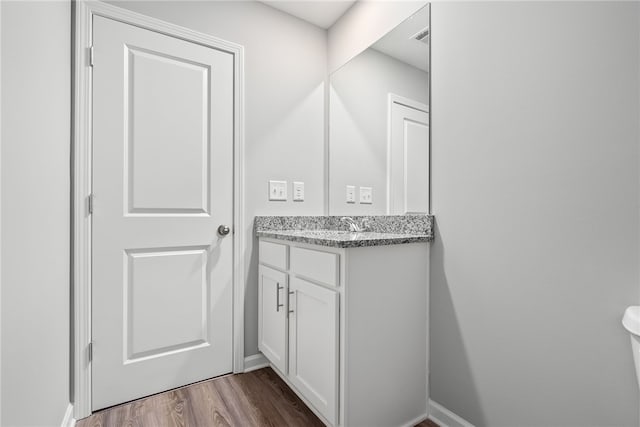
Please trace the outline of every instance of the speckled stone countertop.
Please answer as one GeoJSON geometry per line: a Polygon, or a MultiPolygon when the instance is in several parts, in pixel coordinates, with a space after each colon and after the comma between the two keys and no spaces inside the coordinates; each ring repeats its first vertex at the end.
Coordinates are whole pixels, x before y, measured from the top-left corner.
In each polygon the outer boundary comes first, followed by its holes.
{"type": "Polygon", "coordinates": [[[366,230],[362,232],[350,232],[347,224],[341,221],[342,216],[256,216],[254,225],[256,236],[334,247],[344,248],[389,245],[422,242],[429,242],[433,240],[433,216],[426,215],[396,216],[356,216],[352,218],[360,224],[364,218],[368,219],[366,230]]]}

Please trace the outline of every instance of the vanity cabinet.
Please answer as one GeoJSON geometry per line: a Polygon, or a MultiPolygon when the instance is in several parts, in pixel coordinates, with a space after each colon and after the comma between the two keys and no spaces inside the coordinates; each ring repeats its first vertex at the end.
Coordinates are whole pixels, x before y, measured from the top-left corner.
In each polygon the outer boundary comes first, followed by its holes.
{"type": "Polygon", "coordinates": [[[335,425],[338,391],[338,350],[339,346],[338,315],[338,304],[339,298],[337,292],[296,277],[291,279],[289,291],[289,364],[288,377],[295,387],[326,419],[335,425]]]}
{"type": "Polygon", "coordinates": [[[428,244],[419,243],[370,247],[339,248],[268,238],[259,238],[259,348],[274,369],[315,413],[329,426],[382,426],[387,427],[412,425],[427,417],[427,306],[428,244]]]}
{"type": "Polygon", "coordinates": [[[331,423],[335,425],[338,391],[338,363],[339,333],[338,329],[339,299],[338,293],[330,288],[336,284],[339,259],[337,254],[309,250],[261,240],[259,245],[260,253],[259,280],[259,349],[278,371],[286,376],[304,398],[331,423]],[[320,281],[316,283],[289,273],[289,252],[291,248],[291,271],[320,281]],[[317,284],[327,282],[331,285],[317,284]]]}
{"type": "Polygon", "coordinates": [[[287,290],[287,274],[262,265],[259,268],[259,347],[261,351],[277,369],[283,372],[287,372],[287,364],[288,338],[287,331],[288,327],[286,302],[287,290]]]}

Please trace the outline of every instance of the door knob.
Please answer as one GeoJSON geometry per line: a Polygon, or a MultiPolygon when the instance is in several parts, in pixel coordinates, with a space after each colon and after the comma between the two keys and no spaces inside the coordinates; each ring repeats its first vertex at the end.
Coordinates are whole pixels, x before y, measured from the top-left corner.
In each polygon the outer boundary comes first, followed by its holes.
{"type": "Polygon", "coordinates": [[[230,233],[230,229],[228,226],[224,225],[220,225],[217,230],[217,231],[220,236],[225,236],[230,233]]]}

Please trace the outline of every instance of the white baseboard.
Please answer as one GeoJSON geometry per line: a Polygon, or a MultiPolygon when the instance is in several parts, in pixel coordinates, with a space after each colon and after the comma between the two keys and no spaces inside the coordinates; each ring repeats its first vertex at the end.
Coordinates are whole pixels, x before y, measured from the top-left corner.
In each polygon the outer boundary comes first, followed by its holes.
{"type": "Polygon", "coordinates": [[[73,417],[73,405],[69,404],[65,412],[61,425],[61,427],[74,427],[76,423],[76,421],[73,417]]]}
{"type": "Polygon", "coordinates": [[[259,369],[269,366],[269,363],[262,353],[258,353],[259,354],[252,355],[244,358],[244,373],[250,372],[259,369]]]}
{"type": "Polygon", "coordinates": [[[429,419],[436,423],[441,427],[474,427],[472,424],[456,414],[439,404],[430,399],[429,402],[429,419]]]}
{"type": "Polygon", "coordinates": [[[429,414],[424,414],[403,425],[402,427],[413,427],[429,418],[428,415],[429,414]]]}

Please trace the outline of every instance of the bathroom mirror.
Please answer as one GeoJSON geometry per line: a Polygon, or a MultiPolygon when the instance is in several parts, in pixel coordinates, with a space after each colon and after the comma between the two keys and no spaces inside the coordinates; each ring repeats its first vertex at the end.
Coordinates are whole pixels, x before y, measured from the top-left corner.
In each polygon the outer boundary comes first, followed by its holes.
{"type": "Polygon", "coordinates": [[[329,165],[329,214],[334,215],[393,215],[429,213],[429,39],[429,5],[426,5],[379,40],[333,73],[330,78],[329,165]]]}

